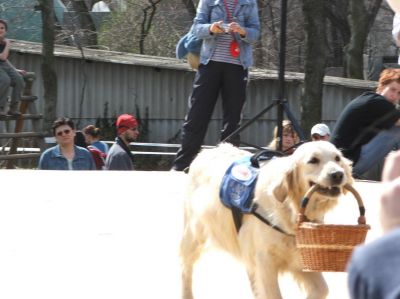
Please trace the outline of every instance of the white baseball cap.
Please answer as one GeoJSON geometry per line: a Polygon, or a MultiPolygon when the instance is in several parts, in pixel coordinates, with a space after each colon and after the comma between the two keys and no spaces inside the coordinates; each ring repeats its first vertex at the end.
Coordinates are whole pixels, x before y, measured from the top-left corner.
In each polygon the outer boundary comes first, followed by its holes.
{"type": "Polygon", "coordinates": [[[331,135],[330,129],[329,128],[326,124],[320,123],[315,125],[314,125],[311,130],[311,136],[315,134],[317,134],[321,136],[331,135]]]}

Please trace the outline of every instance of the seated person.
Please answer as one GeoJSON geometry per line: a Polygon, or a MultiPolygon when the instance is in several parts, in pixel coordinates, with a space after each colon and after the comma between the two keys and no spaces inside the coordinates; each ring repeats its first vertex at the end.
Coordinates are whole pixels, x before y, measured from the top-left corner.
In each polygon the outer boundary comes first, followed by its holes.
{"type": "MultiPolygon", "coordinates": [[[[283,120],[282,125],[282,149],[281,151],[287,155],[291,155],[294,151],[295,149],[295,145],[297,145],[300,141],[300,139],[291,122],[291,121],[287,120],[283,120]]],[[[278,127],[274,127],[274,137],[270,144],[268,146],[269,149],[274,150],[279,150],[278,127]]]]}
{"type": "Polygon", "coordinates": [[[101,134],[101,130],[93,125],[87,125],[83,130],[83,131],[87,145],[93,147],[97,149],[105,154],[107,154],[109,149],[107,143],[100,141],[101,134]]]}
{"type": "Polygon", "coordinates": [[[75,145],[74,141],[75,135],[75,127],[73,121],[67,118],[58,118],[53,124],[52,128],[57,144],[57,145],[48,149],[42,153],[39,162],[39,169],[48,170],[94,170],[96,169],[94,161],[90,152],[86,149],[75,145]]]}
{"type": "Polygon", "coordinates": [[[130,143],[136,140],[139,134],[139,124],[135,117],[131,115],[127,114],[122,114],[117,118],[116,125],[117,132],[118,136],[115,140],[115,142],[110,149],[107,155],[105,168],[108,170],[134,170],[133,156],[129,148],[130,143]]]}
{"type": "Polygon", "coordinates": [[[344,109],[339,116],[333,131],[330,141],[343,152],[344,156],[353,161],[353,174],[356,178],[360,178],[364,173],[370,169],[377,163],[383,160],[385,156],[389,153],[400,140],[400,111],[394,106],[400,101],[400,69],[385,69],[380,76],[376,92],[369,91],[364,93],[351,101],[344,109]]]}
{"type": "Polygon", "coordinates": [[[103,170],[105,165],[105,162],[106,154],[94,147],[87,144],[85,134],[81,131],[76,131],[75,140],[75,145],[81,147],[86,148],[92,155],[92,157],[95,163],[97,171],[98,170],[103,170]]]}
{"type": "Polygon", "coordinates": [[[321,140],[325,141],[329,141],[331,132],[330,131],[329,127],[326,124],[322,123],[317,123],[319,124],[314,125],[311,130],[311,137],[312,141],[317,141],[321,140]]]}
{"type": "Polygon", "coordinates": [[[10,49],[10,41],[5,37],[8,27],[6,21],[0,19],[0,116],[8,115],[17,116],[22,115],[18,110],[21,97],[24,86],[24,82],[23,77],[19,72],[8,60],[9,53],[10,49]],[[5,109],[9,92],[9,88],[11,86],[13,87],[9,111],[6,113],[5,109]]]}

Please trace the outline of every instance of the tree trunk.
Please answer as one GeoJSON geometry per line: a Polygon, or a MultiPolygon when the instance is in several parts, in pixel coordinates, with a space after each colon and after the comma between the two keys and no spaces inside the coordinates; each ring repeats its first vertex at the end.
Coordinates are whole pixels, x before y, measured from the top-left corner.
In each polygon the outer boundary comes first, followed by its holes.
{"type": "Polygon", "coordinates": [[[349,43],[344,47],[346,66],[346,75],[350,78],[363,79],[363,58],[364,48],[367,37],[375,19],[377,13],[382,2],[382,0],[368,0],[368,9],[366,6],[364,0],[351,0],[349,4],[349,12],[348,17],[351,30],[351,37],[349,43]]]}
{"type": "Polygon", "coordinates": [[[348,0],[333,0],[331,1],[325,1],[325,6],[327,17],[330,22],[330,31],[332,40],[331,45],[333,58],[332,65],[336,67],[340,66],[344,68],[343,69],[342,76],[346,76],[346,69],[344,57],[344,45],[349,44],[351,33],[350,26],[348,22],[347,14],[348,10],[348,0]]]}
{"type": "Polygon", "coordinates": [[[54,45],[55,35],[55,20],[53,0],[38,0],[39,2],[42,14],[42,58],[41,69],[43,81],[44,91],[44,133],[50,136],[52,124],[56,118],[57,96],[57,75],[55,71],[54,45]]]}
{"type": "Polygon", "coordinates": [[[305,59],[305,73],[304,88],[302,92],[301,111],[301,119],[302,127],[306,132],[310,132],[310,128],[316,123],[321,122],[323,82],[327,58],[326,21],[326,16],[325,12],[324,1],[318,0],[303,0],[303,11],[304,15],[306,52],[305,59]]]}
{"type": "MultiPolygon", "coordinates": [[[[260,38],[255,45],[253,54],[254,56],[254,63],[255,67],[260,67],[260,69],[263,65],[264,60],[264,56],[262,39],[260,36],[260,38]]],[[[264,21],[264,12],[267,4],[266,4],[264,0],[257,0],[258,6],[259,19],[264,21]]]]}
{"type": "Polygon", "coordinates": [[[196,13],[196,7],[193,1],[194,0],[182,0],[182,1],[186,8],[188,12],[190,17],[193,19],[195,17],[196,13]]]}
{"type": "Polygon", "coordinates": [[[153,24],[153,19],[155,15],[157,7],[157,3],[158,4],[163,0],[148,0],[149,4],[149,5],[142,9],[143,13],[143,19],[141,25],[141,29],[139,41],[139,48],[140,54],[145,54],[145,40],[149,33],[153,24]]]}
{"type": "Polygon", "coordinates": [[[96,28],[92,19],[89,13],[90,9],[89,10],[84,0],[75,0],[71,1],[73,8],[77,15],[77,20],[74,25],[75,29],[74,30],[74,37],[76,42],[80,44],[76,45],[79,47],[91,45],[97,45],[97,35],[96,28]]]}

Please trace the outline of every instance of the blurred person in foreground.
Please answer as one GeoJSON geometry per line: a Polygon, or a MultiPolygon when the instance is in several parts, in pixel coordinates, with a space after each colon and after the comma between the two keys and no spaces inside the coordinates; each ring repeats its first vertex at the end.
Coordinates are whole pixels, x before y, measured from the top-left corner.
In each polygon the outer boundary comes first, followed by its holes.
{"type": "Polygon", "coordinates": [[[75,126],[72,120],[68,118],[58,118],[53,124],[52,129],[57,145],[46,150],[41,155],[38,168],[44,170],[94,170],[96,169],[94,161],[90,152],[85,148],[75,145],[75,126]]]}
{"type": "Polygon", "coordinates": [[[398,272],[400,268],[400,151],[396,151],[388,155],[384,167],[382,177],[383,182],[382,191],[379,197],[381,206],[380,215],[380,220],[384,235],[369,243],[356,248],[348,265],[348,284],[351,299],[400,299],[400,276],[398,272]]]}
{"type": "Polygon", "coordinates": [[[134,170],[133,155],[130,150],[129,146],[130,142],[132,142],[136,140],[139,134],[138,122],[134,116],[127,114],[123,114],[118,117],[116,123],[116,127],[118,136],[115,140],[115,142],[110,149],[107,155],[105,168],[108,170],[134,170]]]}
{"type": "Polygon", "coordinates": [[[351,101],[344,109],[339,116],[333,131],[330,141],[343,152],[344,156],[353,161],[353,173],[354,177],[359,178],[377,163],[383,160],[386,155],[400,142],[400,111],[395,108],[400,99],[400,69],[385,69],[381,74],[379,79],[378,86],[375,92],[369,91],[364,93],[351,101]]]}

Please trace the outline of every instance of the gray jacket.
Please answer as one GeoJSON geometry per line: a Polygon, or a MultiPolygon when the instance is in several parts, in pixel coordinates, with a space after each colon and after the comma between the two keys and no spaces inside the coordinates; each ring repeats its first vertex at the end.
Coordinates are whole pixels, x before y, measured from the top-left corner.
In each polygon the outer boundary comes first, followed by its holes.
{"type": "Polygon", "coordinates": [[[110,149],[107,155],[105,166],[106,170],[134,170],[133,160],[133,156],[130,152],[128,147],[123,143],[123,141],[116,137],[116,141],[110,149]]]}

